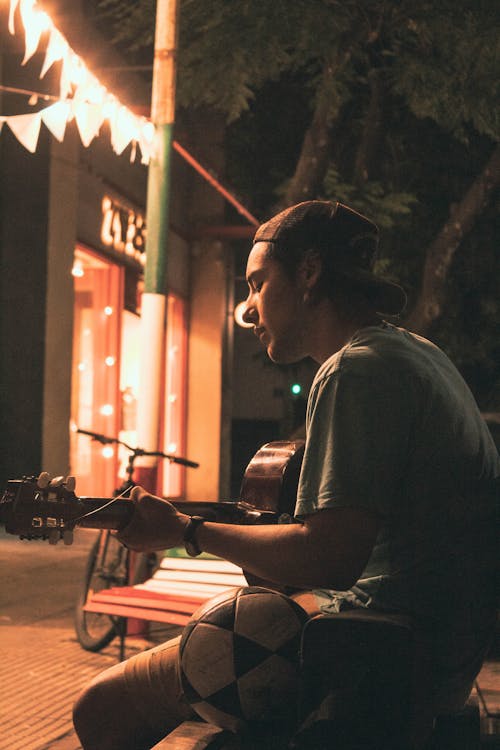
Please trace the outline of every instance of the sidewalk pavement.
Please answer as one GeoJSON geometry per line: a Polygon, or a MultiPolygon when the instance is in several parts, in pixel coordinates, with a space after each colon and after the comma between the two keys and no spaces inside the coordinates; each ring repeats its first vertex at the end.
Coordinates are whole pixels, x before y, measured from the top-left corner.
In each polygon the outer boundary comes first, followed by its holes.
{"type": "MultiPolygon", "coordinates": [[[[99,653],[93,653],[83,650],[77,641],[73,628],[2,625],[0,620],[0,750],[82,750],[73,730],[72,721],[72,706],[81,689],[96,675],[119,660],[119,643],[117,639],[99,653]]],[[[126,657],[152,646],[156,642],[166,639],[178,631],[164,628],[150,639],[127,637],[126,657]]]]}
{"type": "MultiPolygon", "coordinates": [[[[2,625],[0,619],[0,750],[82,750],[72,727],[71,713],[73,703],[83,686],[98,673],[117,662],[119,657],[119,644],[117,639],[99,653],[90,653],[81,648],[72,629],[67,627],[54,627],[2,625]]],[[[486,712],[499,715],[500,709],[500,655],[486,663],[478,682],[480,689],[480,705],[482,717],[482,747],[500,748],[500,720],[487,717],[486,712]]],[[[176,634],[178,629],[152,625],[148,638],[128,637],[126,653],[128,657],[176,634]]]]}

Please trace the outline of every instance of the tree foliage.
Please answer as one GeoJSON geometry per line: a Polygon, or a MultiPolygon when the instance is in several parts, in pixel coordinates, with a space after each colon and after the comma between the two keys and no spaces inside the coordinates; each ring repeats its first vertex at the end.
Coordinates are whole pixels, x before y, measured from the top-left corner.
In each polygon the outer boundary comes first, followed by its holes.
{"type": "MultiPolygon", "coordinates": [[[[488,0],[320,0],[181,0],[178,82],[178,103],[181,108],[211,107],[223,113],[228,124],[226,133],[228,176],[253,209],[264,218],[279,207],[307,198],[326,197],[343,200],[374,218],[384,230],[379,269],[401,280],[408,290],[415,326],[450,348],[485,395],[500,378],[500,368],[495,369],[495,344],[487,333],[481,344],[469,327],[471,296],[464,287],[464,279],[482,295],[474,308],[475,326],[489,332],[492,314],[498,316],[498,289],[490,278],[500,278],[500,258],[491,250],[492,234],[483,217],[493,218],[500,173],[494,151],[499,139],[497,10],[488,0]],[[479,261],[483,254],[489,258],[486,264],[479,261]]],[[[151,53],[156,2],[152,0],[94,0],[112,22],[116,42],[137,53],[151,53]]]]}

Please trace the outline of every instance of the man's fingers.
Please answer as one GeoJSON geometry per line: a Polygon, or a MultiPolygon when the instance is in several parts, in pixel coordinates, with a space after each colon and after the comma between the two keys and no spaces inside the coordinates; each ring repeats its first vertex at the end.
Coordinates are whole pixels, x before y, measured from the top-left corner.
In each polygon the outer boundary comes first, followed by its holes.
{"type": "Polygon", "coordinates": [[[138,485],[137,485],[132,488],[132,489],[129,496],[131,500],[136,501],[137,501],[143,496],[148,494],[146,490],[142,487],[138,485]]]}

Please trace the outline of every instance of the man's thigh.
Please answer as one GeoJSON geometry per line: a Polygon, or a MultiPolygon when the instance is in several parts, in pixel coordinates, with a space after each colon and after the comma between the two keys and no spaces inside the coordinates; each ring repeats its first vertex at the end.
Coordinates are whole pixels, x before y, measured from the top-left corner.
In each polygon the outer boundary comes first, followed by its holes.
{"type": "Polygon", "coordinates": [[[180,636],[132,657],[126,661],[124,675],[128,694],[134,702],[138,710],[151,727],[175,727],[183,721],[193,718],[194,714],[183,696],[179,676],[178,657],[180,636]]]}

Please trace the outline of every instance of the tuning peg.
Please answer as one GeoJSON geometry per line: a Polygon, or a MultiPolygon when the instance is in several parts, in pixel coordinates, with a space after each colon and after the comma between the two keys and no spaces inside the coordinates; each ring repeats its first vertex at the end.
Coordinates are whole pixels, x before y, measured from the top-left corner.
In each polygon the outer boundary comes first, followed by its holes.
{"type": "Polygon", "coordinates": [[[60,538],[60,534],[58,529],[50,529],[48,533],[48,538],[49,544],[53,545],[57,544],[60,538]]]}
{"type": "Polygon", "coordinates": [[[37,485],[40,489],[44,489],[47,488],[50,482],[50,474],[44,471],[39,474],[37,481],[37,485]]]}
{"type": "Polygon", "coordinates": [[[62,476],[57,476],[50,480],[49,487],[59,487],[64,484],[64,477],[62,476]]]}
{"type": "Polygon", "coordinates": [[[63,533],[63,539],[64,545],[68,546],[72,544],[74,535],[73,536],[73,531],[69,529],[66,529],[63,533]]]}
{"type": "Polygon", "coordinates": [[[74,492],[76,485],[76,480],[74,476],[67,476],[66,480],[65,481],[65,486],[68,491],[73,492],[74,492]]]}

